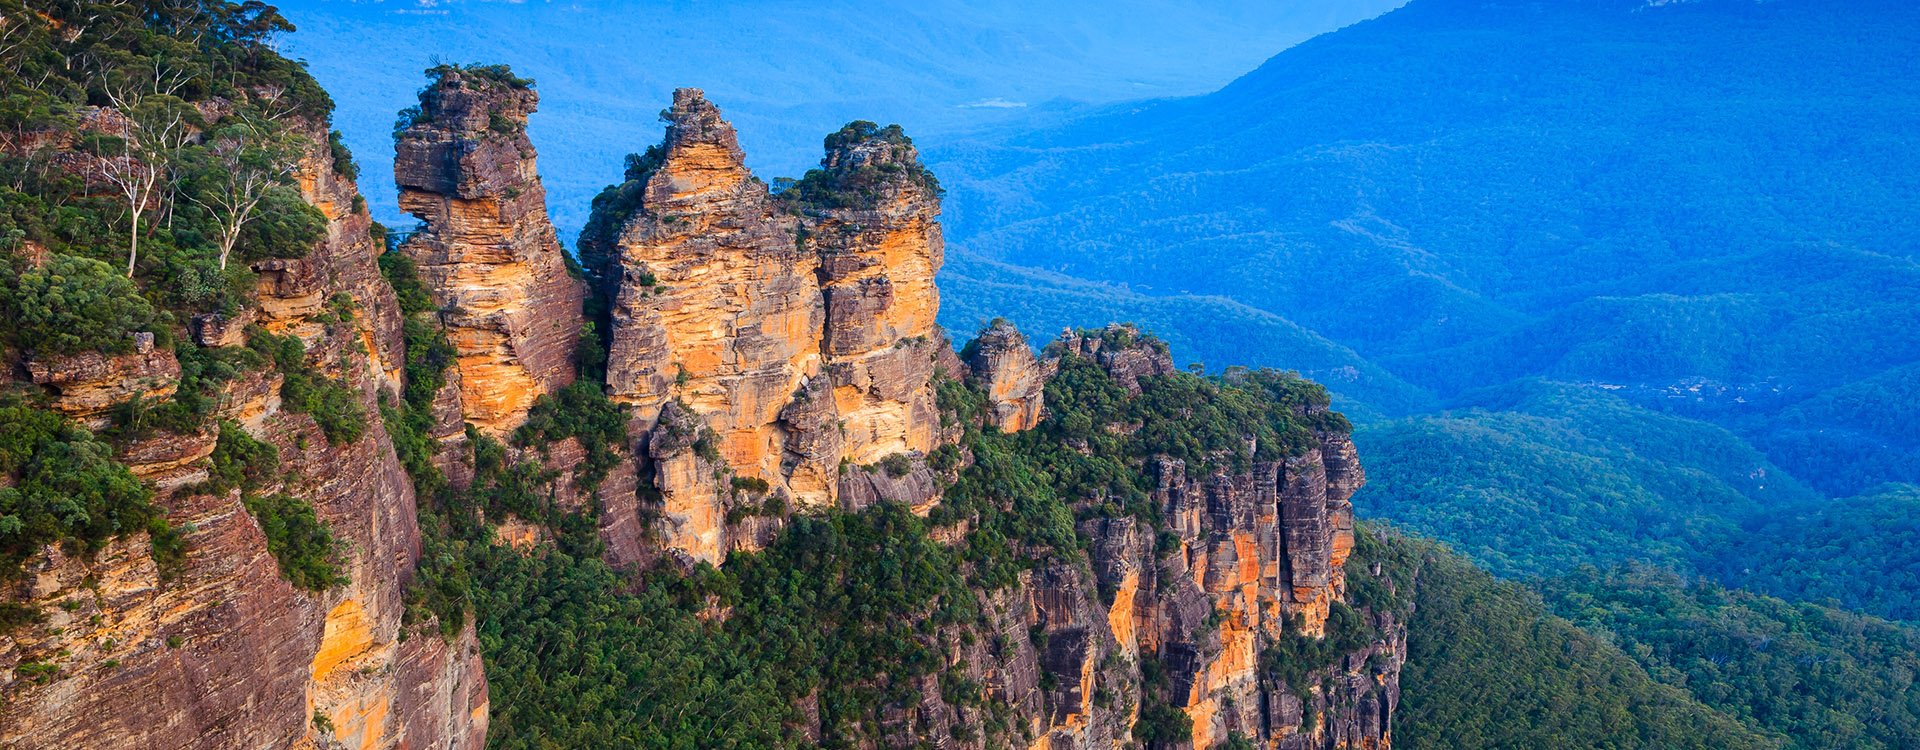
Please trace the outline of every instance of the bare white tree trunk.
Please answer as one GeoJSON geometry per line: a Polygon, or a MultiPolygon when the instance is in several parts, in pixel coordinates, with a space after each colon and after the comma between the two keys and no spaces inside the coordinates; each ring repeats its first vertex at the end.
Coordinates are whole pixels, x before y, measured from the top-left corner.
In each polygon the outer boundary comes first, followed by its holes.
{"type": "Polygon", "coordinates": [[[131,228],[127,267],[128,276],[132,277],[137,267],[141,219],[157,189],[165,182],[172,153],[185,143],[191,132],[183,113],[174,109],[157,113],[140,111],[145,98],[136,92],[115,89],[109,85],[105,91],[118,119],[121,142],[119,156],[100,156],[100,174],[118,189],[128,203],[131,228]]]}

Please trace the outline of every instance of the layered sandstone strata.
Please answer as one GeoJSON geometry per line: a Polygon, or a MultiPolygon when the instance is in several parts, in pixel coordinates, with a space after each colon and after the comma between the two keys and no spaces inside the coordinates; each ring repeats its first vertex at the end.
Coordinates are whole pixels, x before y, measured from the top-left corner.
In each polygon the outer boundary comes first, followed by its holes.
{"type": "MultiPolygon", "coordinates": [[[[727,530],[726,517],[742,517],[744,504],[820,507],[835,504],[851,485],[867,503],[873,483],[849,482],[848,473],[889,461],[922,464],[941,436],[931,382],[946,339],[933,320],[939,303],[932,279],[941,262],[937,191],[903,134],[858,123],[831,138],[823,166],[788,193],[776,196],[747,169],[733,129],[697,89],[681,89],[664,115],[668,128],[663,144],[630,161],[626,183],[603,196],[581,245],[591,272],[610,299],[608,385],[612,398],[629,406],[642,432],[654,429],[669,404],[678,404],[714,435],[715,471],[687,471],[682,460],[656,456],[645,469],[670,522],[662,531],[668,548],[710,562],[762,535],[727,530]]],[[[936,491],[923,467],[920,481],[904,484],[914,497],[887,497],[924,506],[936,491]]]]}
{"type": "Polygon", "coordinates": [[[965,353],[967,364],[986,393],[988,411],[987,423],[1005,433],[1021,432],[1037,425],[1043,414],[1046,381],[1052,377],[1058,360],[1038,360],[1024,336],[1009,322],[996,319],[969,344],[965,353]]]}
{"type": "Polygon", "coordinates": [[[804,216],[802,241],[818,254],[826,315],[825,346],[837,410],[847,433],[847,460],[863,466],[897,453],[925,453],[935,446],[938,423],[931,380],[935,367],[934,347],[947,345],[935,322],[940,298],[934,279],[945,254],[939,223],[939,188],[898,126],[880,128],[858,121],[829,136],[821,166],[786,193],[804,216]]]}
{"type": "Polygon", "coordinates": [[[215,418],[201,433],[155,434],[126,445],[119,458],[157,491],[156,500],[186,541],[186,559],[170,578],[156,568],[144,536],[124,537],[93,558],[67,556],[54,546],[29,561],[26,579],[4,596],[44,612],[47,619],[0,636],[0,746],[24,750],[116,748],[446,748],[476,750],[485,744],[488,697],[478,646],[470,624],[449,641],[424,634],[402,639],[404,587],[412,575],[420,544],[413,493],[374,407],[380,391],[396,389],[403,353],[396,301],[375,264],[377,249],[350,179],[333,171],[322,122],[305,133],[316,146],[302,159],[300,190],[328,219],[327,235],[304,258],[261,261],[252,318],[271,331],[300,337],[317,372],[352,386],[359,392],[367,429],[353,442],[333,446],[311,417],[284,409],[278,396],[281,378],[269,369],[246,372],[224,384],[215,418]],[[288,493],[308,502],[342,543],[344,583],[316,593],[295,589],[280,573],[260,527],[235,491],[208,493],[203,486],[220,419],[277,448],[280,472],[256,491],[288,493]],[[350,322],[324,312],[339,293],[350,298],[356,313],[350,322]],[[28,663],[57,667],[52,679],[34,680],[19,669],[28,663]]]}
{"type": "MultiPolygon", "coordinates": [[[[1345,562],[1354,542],[1350,496],[1365,481],[1348,436],[1332,430],[1316,433],[1313,446],[1286,459],[1254,462],[1243,471],[1193,471],[1183,462],[1162,456],[1142,468],[1152,487],[1150,501],[1164,517],[1165,534],[1136,517],[1088,518],[1077,529],[1087,542],[1092,571],[1058,560],[1022,575],[1012,588],[987,599],[990,631],[953,658],[988,694],[1016,709],[1021,743],[1053,749],[1125,746],[1143,705],[1164,701],[1193,720],[1193,747],[1213,747],[1236,735],[1266,749],[1388,748],[1407,628],[1389,612],[1359,611],[1378,637],[1327,666],[1315,666],[1298,685],[1279,679],[1262,664],[1264,650],[1285,638],[1317,638],[1326,633],[1329,610],[1344,597],[1345,562]],[[1142,665],[1151,659],[1167,677],[1163,688],[1143,684],[1142,665]]],[[[1049,351],[1098,363],[1116,382],[1137,390],[1147,378],[1173,372],[1165,347],[1123,326],[1066,335],[1049,351]]],[[[940,727],[980,722],[971,710],[930,697],[911,709],[903,725],[940,727]]],[[[990,341],[969,345],[978,381],[991,382],[995,359],[977,356],[990,341]]],[[[1011,336],[997,324],[984,333],[1003,345],[1011,336]]],[[[957,746],[994,747],[984,739],[957,746]]]]}
{"type": "Polygon", "coordinates": [[[579,337],[584,286],[567,272],[565,257],[546,212],[544,188],[535,170],[535,153],[526,134],[527,119],[539,100],[530,85],[499,69],[438,68],[436,81],[420,94],[421,107],[413,125],[397,136],[395,170],[402,208],[424,222],[402,247],[416,261],[456,349],[462,407],[467,421],[498,437],[523,424],[534,401],[574,380],[573,352],[579,337]]]}
{"type": "Polygon", "coordinates": [[[152,332],[134,333],[134,351],[119,356],[88,352],[60,357],[30,360],[25,364],[31,381],[49,390],[52,408],[95,428],[106,426],[111,421],[109,411],[119,404],[132,400],[162,401],[172,396],[178,385],[180,367],[172,350],[156,347],[152,332]]]}
{"type": "Polygon", "coordinates": [[[765,186],[746,169],[733,129],[697,90],[683,89],[675,93],[662,158],[646,181],[643,205],[626,224],[620,240],[622,277],[614,303],[608,377],[612,397],[633,406],[640,421],[651,421],[669,400],[680,399],[720,436],[719,452],[734,472],[772,482],[782,482],[780,413],[823,367],[819,344],[824,316],[815,275],[819,260],[796,245],[793,219],[777,211],[765,186]]]}

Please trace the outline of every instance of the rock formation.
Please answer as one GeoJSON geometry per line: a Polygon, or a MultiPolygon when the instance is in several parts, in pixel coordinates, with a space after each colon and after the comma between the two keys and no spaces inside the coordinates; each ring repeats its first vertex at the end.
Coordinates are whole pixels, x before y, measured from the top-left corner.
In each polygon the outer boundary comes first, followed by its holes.
{"type": "Polygon", "coordinates": [[[568,274],[563,250],[547,217],[544,189],[535,171],[534,152],[524,129],[539,100],[531,86],[499,68],[443,68],[423,94],[415,123],[397,136],[395,168],[401,207],[424,223],[401,249],[417,263],[459,354],[460,392],[466,420],[496,437],[519,427],[537,398],[574,380],[573,356],[581,325],[582,284],[568,274]]]}
{"type": "MultiPolygon", "coordinates": [[[[592,230],[583,242],[590,269],[610,297],[608,386],[614,400],[629,405],[642,431],[651,430],[670,404],[678,404],[715,435],[716,466],[748,488],[766,484],[769,494],[800,507],[829,506],[839,500],[848,472],[886,459],[910,462],[934,449],[939,433],[932,386],[937,354],[947,343],[933,320],[939,303],[932,279],[941,261],[937,186],[925,177],[910,143],[896,129],[851,126],[831,139],[821,167],[793,190],[776,197],[746,169],[733,129],[697,89],[681,89],[666,114],[666,141],[630,165],[627,185],[615,188],[617,200],[597,201],[592,230]]],[[[734,545],[723,527],[731,485],[663,458],[648,467],[668,520],[667,545],[694,558],[716,562],[734,545]]],[[[931,499],[931,481],[912,484],[919,495],[893,498],[921,505],[931,499]]],[[[650,453],[680,443],[654,439],[650,453]]]]}
{"type": "Polygon", "coordinates": [[[967,364],[985,390],[990,411],[987,415],[988,423],[1003,432],[1011,433],[1032,429],[1043,416],[1045,383],[1052,376],[1054,360],[1042,361],[1036,358],[1025,337],[1011,324],[1003,320],[995,320],[969,344],[965,356],[967,364]]]}
{"type": "Polygon", "coordinates": [[[26,367],[32,382],[48,389],[52,397],[51,406],[66,415],[96,428],[108,424],[108,412],[118,404],[134,399],[162,401],[172,396],[177,388],[181,368],[172,351],[155,346],[153,332],[133,333],[136,343],[133,352],[115,356],[94,352],[86,352],[57,358],[28,360],[26,367]]]}
{"type": "Polygon", "coordinates": [[[788,192],[805,217],[801,241],[818,253],[826,313],[825,348],[837,411],[847,433],[846,460],[863,466],[897,453],[924,454],[935,447],[937,420],[931,382],[935,359],[933,347],[947,345],[935,322],[940,299],[933,279],[943,261],[943,240],[937,220],[940,191],[932,176],[919,164],[916,151],[897,126],[881,128],[858,121],[828,137],[821,169],[811,172],[788,192]]]}
{"type": "MultiPolygon", "coordinates": [[[[1120,746],[1130,741],[1136,708],[1162,697],[1193,720],[1193,748],[1213,747],[1236,734],[1264,748],[1382,748],[1390,746],[1389,718],[1397,706],[1399,672],[1407,629],[1389,613],[1361,612],[1380,637],[1307,675],[1319,688],[1302,689],[1275,678],[1262,662],[1264,649],[1282,638],[1325,636],[1330,609],[1345,597],[1345,562],[1354,542],[1350,497],[1365,480],[1345,432],[1321,431],[1309,449],[1283,461],[1256,461],[1245,471],[1193,475],[1182,461],[1163,457],[1148,464],[1152,502],[1167,518],[1168,535],[1160,535],[1134,517],[1092,518],[1079,523],[1080,537],[1089,540],[1092,576],[1066,564],[1050,564],[1021,578],[1011,625],[1041,634],[1044,650],[978,654],[977,679],[997,684],[1001,695],[1017,697],[1039,682],[1030,673],[1050,673],[1053,690],[1036,701],[1051,710],[1027,710],[1034,747],[1087,748],[1120,746]],[[1131,666],[1148,658],[1160,664],[1170,684],[1164,696],[1148,696],[1131,666]]],[[[1125,326],[1065,335],[1049,351],[1096,362],[1117,382],[1137,390],[1142,378],[1174,372],[1164,345],[1125,326]]],[[[993,325],[971,349],[975,377],[988,384],[1007,358],[980,356],[1018,339],[1009,326],[993,325]]]]}
{"type": "Polygon", "coordinates": [[[781,480],[779,415],[809,378],[819,377],[822,363],[819,341],[824,318],[815,277],[817,257],[796,247],[793,219],[777,212],[766,187],[746,170],[733,130],[697,90],[683,89],[676,93],[661,161],[646,181],[644,204],[627,224],[621,238],[623,277],[614,305],[608,379],[614,399],[634,406],[638,420],[651,421],[672,398],[681,400],[719,435],[721,454],[737,474],[773,481],[781,480]]]}
{"type": "MultiPolygon", "coordinates": [[[[486,740],[488,691],[471,623],[450,640],[401,636],[405,585],[412,575],[420,543],[413,492],[374,407],[379,392],[396,390],[403,357],[397,303],[374,263],[378,251],[352,181],[334,170],[323,122],[301,128],[312,145],[299,170],[301,194],[327,218],[327,233],[304,258],[261,261],[252,318],[268,331],[301,338],[316,372],[354,387],[366,422],[359,439],[332,445],[309,415],[286,410],[278,395],[282,377],[270,369],[247,371],[220,386],[217,413],[200,432],[133,438],[118,457],[152,487],[174,528],[182,529],[188,552],[178,571],[163,580],[142,534],[123,538],[91,558],[66,555],[55,546],[29,560],[25,580],[4,595],[44,612],[47,619],[0,634],[0,747],[27,749],[292,747],[373,749],[433,747],[478,750],[486,740]],[[343,544],[345,583],[315,594],[297,589],[282,576],[238,490],[207,492],[207,456],[215,449],[218,420],[227,420],[278,451],[280,472],[259,493],[285,492],[306,501],[343,544]],[[37,681],[20,669],[28,663],[57,667],[57,679],[37,681]],[[351,300],[355,314],[346,322],[327,311],[339,294],[351,300]]],[[[92,394],[172,393],[180,375],[171,353],[156,349],[116,359],[142,362],[138,367],[47,364],[33,374],[83,416],[94,410],[92,394]]],[[[236,344],[238,338],[214,322],[210,345],[236,344]]]]}
{"type": "MultiPolygon", "coordinates": [[[[828,137],[820,168],[776,194],[747,171],[733,130],[697,89],[676,91],[663,144],[629,162],[626,183],[605,194],[583,239],[583,260],[606,315],[607,393],[626,413],[596,412],[616,425],[594,433],[601,462],[582,483],[590,447],[574,436],[508,448],[546,507],[595,515],[609,562],[639,566],[666,556],[685,566],[768,545],[796,508],[854,510],[895,500],[930,518],[935,540],[960,545],[969,530],[932,512],[989,438],[1019,445],[1051,432],[999,438],[939,409],[940,375],[972,381],[985,403],[978,420],[1004,434],[1047,429],[1046,384],[1065,366],[1096,368],[1134,398],[1175,380],[1166,345],[1125,326],[1063,334],[1040,359],[1011,324],[993,323],[957,358],[938,324],[939,188],[901,131],[857,122],[828,137]]],[[[255,367],[220,386],[217,419],[193,434],[130,437],[120,455],[187,532],[190,551],[177,579],[164,581],[140,538],[125,538],[89,560],[46,548],[10,596],[48,612],[48,620],[0,638],[0,745],[29,749],[118,747],[481,748],[487,736],[489,693],[472,622],[437,638],[429,615],[402,639],[402,615],[422,545],[413,487],[376,407],[403,390],[408,352],[398,298],[379,273],[370,220],[320,145],[304,159],[300,191],[328,219],[328,235],[304,258],[259,261],[253,309],[193,320],[191,332],[204,347],[240,346],[250,326],[304,343],[307,368],[355,388],[367,428],[358,438],[334,443],[313,417],[280,402],[284,372],[255,367]],[[278,450],[281,465],[257,492],[298,494],[344,543],[343,582],[315,594],[288,584],[238,490],[207,485],[221,420],[278,450]],[[21,665],[58,664],[61,679],[40,684],[21,665]]],[[[1244,463],[1127,455],[1142,513],[1106,511],[1107,496],[1061,498],[1076,550],[1015,567],[996,587],[972,592],[981,611],[927,637],[944,663],[881,710],[874,746],[1086,750],[1132,745],[1140,722],[1185,715],[1197,749],[1242,737],[1267,750],[1389,747],[1407,628],[1392,614],[1348,606],[1346,561],[1354,546],[1351,497],[1365,479],[1343,422],[1308,404],[1294,415],[1317,428],[1285,455],[1250,444],[1244,463]],[[1340,654],[1281,675],[1270,656],[1281,645],[1346,634],[1340,654]],[[979,691],[949,703],[949,677],[979,691]]],[[[404,246],[439,311],[418,313],[449,333],[458,361],[418,418],[451,487],[477,482],[465,425],[502,437],[524,424],[535,401],[572,381],[584,286],[565,271],[524,130],[536,97],[502,68],[443,68],[396,148],[403,205],[426,223],[404,246]]],[[[182,363],[160,349],[137,347],[135,354],[32,363],[23,368],[63,412],[91,421],[133,395],[163,396],[180,387],[182,363]]],[[[533,556],[556,535],[536,518],[492,518],[497,540],[533,556]]]]}

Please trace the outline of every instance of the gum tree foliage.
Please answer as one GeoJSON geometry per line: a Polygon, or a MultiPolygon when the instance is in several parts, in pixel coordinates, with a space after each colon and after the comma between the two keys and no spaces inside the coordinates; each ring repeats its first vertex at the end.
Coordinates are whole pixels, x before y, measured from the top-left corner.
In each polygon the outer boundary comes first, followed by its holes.
{"type": "Polygon", "coordinates": [[[0,403],[0,481],[0,538],[0,582],[18,577],[21,562],[47,544],[61,544],[71,552],[92,554],[116,538],[145,531],[151,535],[156,557],[165,568],[177,562],[182,551],[177,536],[151,501],[152,493],[114,459],[111,447],[56,413],[11,399],[0,403]]]}
{"type": "Polygon", "coordinates": [[[133,351],[133,332],[152,330],[161,319],[131,281],[117,274],[111,266],[93,259],[55,254],[43,266],[33,267],[21,259],[8,257],[7,264],[15,271],[0,290],[0,309],[12,323],[4,334],[14,348],[40,356],[55,356],[91,351],[118,354],[133,351]]]}
{"type": "Polygon", "coordinates": [[[16,250],[28,246],[117,264],[154,306],[177,313],[232,312],[250,302],[251,272],[231,261],[303,255],[323,235],[324,223],[287,185],[297,158],[312,146],[298,132],[319,122],[333,105],[304,69],[267,48],[273,37],[292,28],[273,7],[257,2],[171,2],[160,0],[34,3],[0,0],[0,128],[14,145],[0,160],[0,247],[16,250]]]}

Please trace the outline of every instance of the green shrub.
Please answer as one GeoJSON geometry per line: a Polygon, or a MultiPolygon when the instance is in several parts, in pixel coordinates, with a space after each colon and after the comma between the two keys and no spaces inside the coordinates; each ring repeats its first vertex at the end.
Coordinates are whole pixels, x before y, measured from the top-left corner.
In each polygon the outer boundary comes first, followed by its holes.
{"type": "Polygon", "coordinates": [[[17,628],[45,621],[45,616],[33,605],[21,602],[5,601],[0,601],[0,635],[4,635],[17,628]]]}
{"type": "Polygon", "coordinates": [[[250,492],[271,479],[279,464],[278,450],[272,445],[256,440],[235,423],[227,421],[221,424],[215,450],[210,457],[210,470],[209,491],[217,494],[236,487],[250,492]]]}
{"type": "Polygon", "coordinates": [[[239,261],[249,262],[267,259],[304,258],[325,237],[327,225],[325,215],[305,201],[295,189],[289,186],[278,186],[268,191],[254,218],[244,225],[236,248],[239,261]]]}
{"type": "Polygon", "coordinates": [[[55,253],[42,268],[19,268],[24,262],[13,259],[15,275],[0,293],[0,305],[11,324],[8,328],[13,346],[43,356],[98,351],[110,354],[129,353],[133,348],[132,333],[153,330],[159,317],[124,273],[101,261],[55,253]]]}
{"type": "Polygon", "coordinates": [[[268,550],[275,558],[284,577],[296,587],[311,591],[320,591],[349,582],[342,570],[341,551],[330,530],[318,517],[312,506],[305,501],[285,494],[246,498],[244,504],[259,524],[266,539],[268,550]]]}
{"type": "Polygon", "coordinates": [[[912,461],[908,455],[901,453],[893,453],[883,458],[880,462],[880,468],[889,476],[895,478],[902,478],[908,475],[912,469],[912,461]]]}
{"type": "Polygon", "coordinates": [[[281,391],[282,404],[288,411],[307,414],[315,420],[330,444],[343,445],[357,441],[364,432],[366,413],[356,389],[323,375],[307,364],[304,344],[296,337],[274,335],[256,327],[250,333],[249,346],[273,363],[283,376],[281,391]]]}
{"type": "Polygon", "coordinates": [[[607,397],[599,383],[579,379],[560,391],[540,397],[529,412],[528,421],[513,435],[517,445],[541,448],[568,438],[576,438],[588,455],[576,470],[576,480],[581,488],[590,491],[598,486],[608,473],[622,458],[625,443],[627,419],[623,411],[607,397]]]}
{"type": "Polygon", "coordinates": [[[111,447],[57,413],[15,402],[0,402],[0,502],[0,582],[18,577],[21,563],[45,544],[60,543],[77,552],[92,554],[114,538],[151,530],[166,534],[169,527],[151,501],[152,493],[115,459],[111,447]]]}
{"type": "Polygon", "coordinates": [[[394,292],[402,313],[411,316],[431,312],[436,309],[429,292],[419,274],[417,265],[413,259],[392,248],[377,257],[380,270],[394,292]]]}
{"type": "Polygon", "coordinates": [[[358,179],[360,173],[359,168],[349,148],[344,144],[343,135],[340,130],[331,130],[329,134],[328,142],[333,168],[335,174],[351,180],[358,179]]]}
{"type": "Polygon", "coordinates": [[[1143,707],[1133,730],[1134,738],[1143,743],[1178,743],[1192,741],[1192,720],[1186,713],[1164,702],[1153,702],[1143,707]]]}

